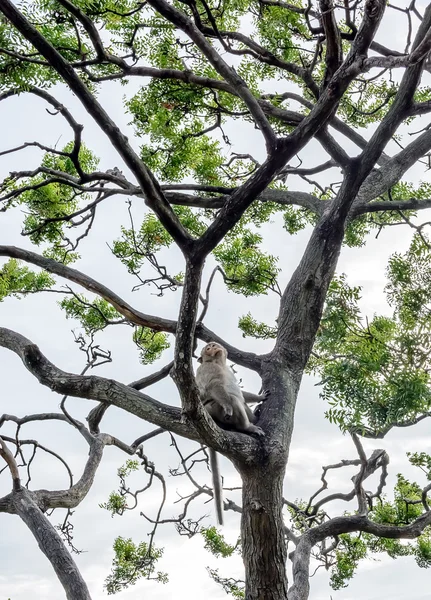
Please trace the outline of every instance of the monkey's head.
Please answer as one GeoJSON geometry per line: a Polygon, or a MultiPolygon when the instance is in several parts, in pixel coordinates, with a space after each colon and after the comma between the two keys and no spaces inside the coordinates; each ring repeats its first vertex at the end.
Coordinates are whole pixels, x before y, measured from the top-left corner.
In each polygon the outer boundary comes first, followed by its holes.
{"type": "Polygon", "coordinates": [[[227,356],[227,352],[225,348],[219,344],[215,342],[211,342],[203,348],[201,352],[201,355],[198,359],[198,363],[216,361],[225,363],[227,356]]]}

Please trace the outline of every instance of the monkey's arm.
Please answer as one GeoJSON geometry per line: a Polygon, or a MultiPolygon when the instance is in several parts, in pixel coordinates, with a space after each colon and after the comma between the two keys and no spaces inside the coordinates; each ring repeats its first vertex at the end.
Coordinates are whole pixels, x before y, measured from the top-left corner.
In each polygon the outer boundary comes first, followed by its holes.
{"type": "Polygon", "coordinates": [[[270,394],[269,390],[265,390],[262,394],[256,394],[248,392],[242,390],[241,389],[244,400],[247,404],[258,403],[262,402],[267,400],[270,394]]]}

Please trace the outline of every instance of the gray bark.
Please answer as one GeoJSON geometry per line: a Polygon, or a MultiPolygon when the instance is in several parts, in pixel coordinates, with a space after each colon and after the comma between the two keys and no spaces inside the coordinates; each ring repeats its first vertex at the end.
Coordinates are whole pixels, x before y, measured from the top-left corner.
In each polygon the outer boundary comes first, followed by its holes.
{"type": "Polygon", "coordinates": [[[283,600],[287,599],[286,546],[282,510],[282,494],[284,474],[284,468],[274,469],[264,461],[260,467],[255,465],[241,469],[242,483],[242,507],[241,526],[242,548],[245,569],[246,587],[246,600],[283,600]]]}
{"type": "Polygon", "coordinates": [[[79,570],[71,555],[52,524],[42,512],[32,497],[32,494],[23,487],[12,493],[12,499],[14,508],[16,513],[25,523],[35,538],[43,554],[47,557],[55,571],[59,580],[65,591],[68,600],[92,600],[87,586],[79,571],[79,570]]]}

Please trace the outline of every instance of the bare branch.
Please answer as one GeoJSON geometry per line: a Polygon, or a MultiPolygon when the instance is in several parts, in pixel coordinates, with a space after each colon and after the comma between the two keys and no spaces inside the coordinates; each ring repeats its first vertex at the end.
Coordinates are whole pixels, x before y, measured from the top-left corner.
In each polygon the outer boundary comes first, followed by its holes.
{"type": "Polygon", "coordinates": [[[0,345],[16,353],[21,359],[28,370],[44,385],[61,394],[102,401],[110,403],[154,424],[176,432],[191,439],[198,439],[191,426],[186,427],[181,421],[181,417],[179,409],[161,403],[125,385],[115,381],[95,376],[81,376],[67,373],[58,368],[48,360],[32,342],[19,334],[4,328],[0,328],[0,345]]]}
{"type": "Polygon", "coordinates": [[[393,539],[413,539],[422,534],[425,528],[431,524],[431,512],[427,511],[410,524],[405,526],[384,525],[370,521],[366,516],[360,515],[337,517],[319,525],[303,534],[293,554],[293,584],[289,590],[289,600],[303,600],[308,597],[309,589],[309,571],[311,550],[314,545],[328,537],[332,537],[344,533],[351,533],[357,531],[369,533],[378,537],[393,539]]]}
{"type": "MultiPolygon", "coordinates": [[[[0,328],[0,347],[4,347],[16,353],[21,359],[25,367],[44,385],[54,391],[65,395],[96,400],[112,404],[142,419],[192,440],[214,445],[215,449],[229,456],[247,456],[256,451],[257,443],[251,436],[221,430],[214,423],[200,403],[198,405],[198,420],[205,423],[198,429],[205,432],[205,436],[199,435],[194,421],[189,418],[186,424],[182,418],[180,409],[162,403],[148,396],[114,380],[96,376],[84,376],[67,373],[58,368],[44,356],[36,345],[22,335],[5,328],[0,328]]],[[[109,443],[118,445],[119,441],[108,435],[109,443]]]]}
{"type": "Polygon", "coordinates": [[[358,474],[354,478],[355,493],[358,501],[358,515],[365,515],[368,513],[366,500],[365,493],[362,486],[362,483],[365,477],[367,466],[367,458],[365,452],[359,439],[356,434],[352,433],[351,435],[354,443],[358,452],[359,457],[361,464],[361,468],[358,474]]]}
{"type": "Polygon", "coordinates": [[[171,361],[166,365],[156,372],[144,377],[129,384],[129,386],[137,390],[140,390],[150,386],[160,381],[170,374],[174,363],[171,361]]]}
{"type": "Polygon", "coordinates": [[[386,211],[392,211],[423,210],[431,207],[431,199],[426,199],[410,198],[404,200],[382,201],[376,201],[369,204],[365,205],[354,211],[355,215],[386,211]]]}
{"type": "MultiPolygon", "coordinates": [[[[256,200],[263,202],[273,202],[282,205],[296,205],[307,209],[316,214],[321,214],[324,207],[324,203],[314,196],[306,192],[283,190],[267,189],[257,196],[256,200]]],[[[204,186],[208,192],[220,193],[224,195],[213,197],[204,197],[173,191],[167,191],[166,196],[169,201],[174,204],[203,208],[218,209],[223,207],[229,199],[229,195],[239,188],[226,188],[221,191],[219,187],[211,189],[211,186],[204,186]]],[[[201,186],[190,184],[177,184],[163,187],[170,190],[179,189],[199,190],[201,186]]]]}
{"type": "Polygon", "coordinates": [[[4,438],[0,436],[0,456],[4,459],[7,464],[10,471],[13,483],[13,487],[14,491],[19,491],[21,488],[21,484],[19,472],[17,464],[12,453],[5,442],[4,438]]]}
{"type": "MultiPolygon", "coordinates": [[[[128,386],[134,389],[140,390],[150,386],[160,381],[170,374],[174,363],[172,360],[171,362],[158,371],[131,383],[128,386]]],[[[87,417],[89,428],[92,433],[99,433],[99,426],[102,419],[110,405],[103,402],[91,410],[87,417]]],[[[164,431],[166,431],[160,428],[156,430],[159,433],[148,434],[142,438],[138,438],[131,446],[136,447],[148,439],[164,431]]]]}

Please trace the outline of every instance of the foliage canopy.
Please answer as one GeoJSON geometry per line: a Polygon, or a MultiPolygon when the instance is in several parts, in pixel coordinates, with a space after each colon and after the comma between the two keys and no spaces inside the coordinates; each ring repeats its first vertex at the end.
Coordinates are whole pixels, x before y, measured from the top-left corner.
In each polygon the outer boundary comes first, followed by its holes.
{"type": "Polygon", "coordinates": [[[100,506],[115,516],[139,506],[141,495],[157,480],[164,493],[148,543],[120,537],[115,540],[113,569],[106,581],[107,593],[117,593],[144,577],[166,583],[168,575],[156,568],[164,552],[154,544],[158,526],[172,521],[181,535],[201,535],[206,549],[219,558],[241,552],[245,567],[245,585],[210,568],[209,575],[234,597],[252,600],[307,600],[311,562],[330,570],[330,584],[335,591],[347,585],[362,560],[382,553],[393,558],[412,555],[421,568],[431,565],[430,455],[419,448],[408,457],[412,466],[423,472],[425,483],[398,474],[393,493],[385,495],[389,458],[384,448],[366,454],[361,438],[383,439],[394,428],[412,426],[431,415],[431,248],[423,211],[431,207],[430,159],[431,130],[427,121],[431,108],[431,6],[415,1],[401,8],[376,0],[354,2],[249,0],[118,0],[3,0],[0,4],[0,105],[30,97],[36,113],[46,107],[55,125],[61,118],[69,131],[68,143],[29,139],[0,149],[0,157],[17,160],[18,170],[0,174],[0,210],[3,220],[20,215],[26,248],[0,244],[0,301],[11,303],[30,294],[59,294],[58,308],[82,330],[75,337],[87,360],[82,374],[64,373],[22,334],[0,327],[0,346],[15,352],[42,384],[63,395],[59,413],[0,416],[0,428],[10,421],[18,427],[14,435],[0,435],[0,452],[13,479],[13,491],[0,499],[0,512],[20,514],[37,539],[42,527],[50,532],[41,547],[54,566],[59,555],[69,567],[55,570],[69,598],[89,600],[88,588],[44,513],[50,508],[68,510],[59,532],[74,551],[70,514],[89,492],[106,445],[114,445],[132,457],[118,472],[119,488],[100,506]],[[284,498],[282,488],[291,440],[296,400],[303,372],[318,376],[329,420],[351,437],[358,457],[323,467],[322,486],[309,500],[284,498]],[[259,422],[267,435],[263,441],[217,427],[203,409],[194,380],[192,361],[198,342],[222,342],[232,362],[256,372],[272,395],[259,409],[259,422]],[[21,426],[39,420],[65,421],[83,436],[91,453],[80,478],[65,491],[35,490],[21,482],[20,468],[9,448],[13,444],[29,470],[39,443],[32,440],[33,456],[26,458],[21,426]],[[346,274],[334,275],[341,246],[358,249],[384,230],[403,226],[413,231],[409,249],[392,255],[387,266],[387,314],[362,315],[362,296],[367,293],[346,274]],[[242,505],[227,500],[224,509],[242,513],[241,538],[231,546],[217,530],[186,512],[194,500],[212,497],[212,491],[194,475],[206,476],[207,445],[234,461],[243,483],[242,505]],[[250,346],[270,349],[265,355],[243,350],[223,339],[226,332],[209,329],[210,295],[218,279],[237,299],[276,295],[280,312],[260,321],[244,301],[237,326],[250,346]],[[89,242],[108,248],[141,299],[147,292],[178,299],[179,309],[168,318],[144,313],[125,299],[127,290],[112,289],[85,273],[89,242]],[[194,487],[177,518],[165,517],[166,480],[144,452],[143,443],[167,430],[182,467],[169,474],[187,476],[194,487]],[[111,351],[102,348],[104,329],[125,328],[144,367],[169,354],[170,363],[127,386],[110,377],[111,351]],[[132,442],[102,432],[105,412],[112,405],[158,427],[132,442]],[[283,283],[287,239],[305,230],[310,233],[308,245],[288,283],[283,283]],[[172,374],[181,400],[181,411],[140,391],[172,374]],[[351,492],[324,495],[328,470],[356,467],[351,492]],[[106,167],[85,131],[96,124],[119,161],[106,167]],[[69,396],[98,401],[83,424],[64,403],[69,396]],[[100,234],[113,206],[119,215],[113,237],[100,234]],[[184,457],[176,440],[182,437],[202,445],[184,457]],[[348,511],[332,517],[330,501],[349,501],[348,511]],[[139,474],[149,482],[133,491],[129,480],[139,474]],[[393,49],[390,31],[403,31],[400,47],[393,49]],[[288,590],[284,563],[293,560],[292,582],[288,590]],[[364,480],[379,473],[374,492],[365,489],[364,480]],[[114,97],[117,113],[126,113],[128,125],[107,108],[114,97]],[[75,113],[77,100],[86,109],[82,124],[75,113]],[[103,364],[108,378],[86,372],[103,364]],[[256,557],[273,556],[271,566],[256,563],[256,557]],[[279,253],[269,250],[272,236],[278,240],[279,253]]]}

